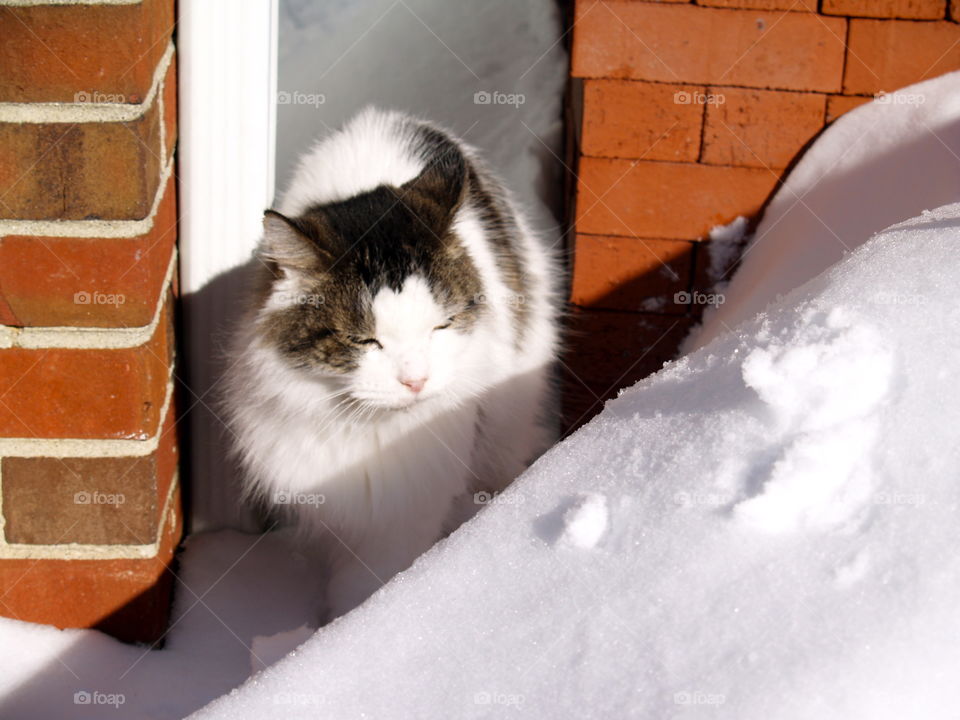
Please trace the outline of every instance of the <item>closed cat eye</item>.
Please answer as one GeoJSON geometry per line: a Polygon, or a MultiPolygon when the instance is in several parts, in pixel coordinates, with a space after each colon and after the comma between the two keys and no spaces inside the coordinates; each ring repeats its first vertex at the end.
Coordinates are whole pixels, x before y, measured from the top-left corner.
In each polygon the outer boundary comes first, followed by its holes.
{"type": "Polygon", "coordinates": [[[382,345],[377,339],[373,338],[357,338],[348,338],[354,343],[360,345],[373,345],[380,349],[384,349],[382,345]]]}
{"type": "Polygon", "coordinates": [[[453,323],[454,319],[455,318],[451,317],[443,324],[435,327],[434,330],[440,330],[450,328],[453,323]]]}

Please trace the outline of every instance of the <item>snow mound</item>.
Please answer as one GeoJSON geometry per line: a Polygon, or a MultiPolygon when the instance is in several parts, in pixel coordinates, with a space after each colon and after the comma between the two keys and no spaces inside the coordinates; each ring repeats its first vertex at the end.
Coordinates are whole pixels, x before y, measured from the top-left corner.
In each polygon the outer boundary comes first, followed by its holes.
{"type": "Polygon", "coordinates": [[[698,349],[736,325],[747,320],[786,293],[824,271],[884,228],[919,215],[924,210],[960,201],[960,72],[954,72],[887,94],[838,118],[803,156],[767,208],[760,223],[744,251],[742,264],[725,290],[726,303],[706,313],[704,323],[687,341],[687,350],[698,349]]]}
{"type": "Polygon", "coordinates": [[[196,714],[196,718],[416,717],[725,718],[740,720],[954,718],[960,691],[953,679],[960,671],[960,522],[960,383],[956,382],[960,352],[960,259],[955,238],[960,222],[959,203],[890,228],[747,323],[621,394],[593,421],[546,455],[508,490],[525,500],[489,506],[354,612],[315,634],[299,650],[196,714]]]}
{"type": "Polygon", "coordinates": [[[594,493],[584,496],[572,507],[568,509],[564,516],[565,528],[562,538],[568,543],[581,548],[591,548],[597,545],[606,530],[608,519],[608,512],[606,502],[606,498],[602,495],[594,493]]]}
{"type": "Polygon", "coordinates": [[[730,223],[713,227],[709,233],[710,242],[706,247],[708,252],[709,262],[706,269],[707,276],[712,285],[716,286],[725,285],[729,271],[733,268],[740,256],[743,243],[747,240],[748,219],[743,216],[739,216],[730,223]]]}
{"type": "Polygon", "coordinates": [[[869,463],[878,433],[877,419],[880,408],[889,391],[893,371],[892,354],[884,345],[876,328],[869,324],[855,325],[852,315],[839,307],[825,315],[809,310],[790,328],[787,342],[780,337],[749,351],[742,365],[743,380],[765,404],[775,433],[770,444],[774,461],[756,493],[735,505],[734,512],[740,520],[768,531],[792,530],[799,526],[833,526],[850,518],[867,502],[872,485],[869,463]]]}

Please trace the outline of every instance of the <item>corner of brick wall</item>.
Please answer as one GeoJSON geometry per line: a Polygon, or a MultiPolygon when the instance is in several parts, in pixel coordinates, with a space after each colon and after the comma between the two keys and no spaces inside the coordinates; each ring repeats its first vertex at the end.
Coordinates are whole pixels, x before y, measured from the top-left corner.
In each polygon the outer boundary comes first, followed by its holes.
{"type": "Polygon", "coordinates": [[[158,641],[166,626],[172,586],[171,564],[182,531],[173,396],[173,308],[176,283],[176,188],[173,169],[176,137],[176,59],[173,42],[174,0],[142,0],[125,4],[91,1],[65,4],[0,0],[0,615],[62,627],[98,627],[126,641],[158,641]]]}
{"type": "Polygon", "coordinates": [[[714,281],[728,277],[732,267],[718,267],[721,257],[711,257],[710,229],[744,215],[753,223],[799,153],[830,121],[876,96],[960,68],[960,0],[821,0],[771,0],[576,0],[573,26],[571,116],[578,125],[567,137],[575,146],[567,153],[576,175],[568,196],[572,225],[571,309],[564,365],[564,422],[569,431],[591,418],[616,391],[652,373],[675,356],[684,337],[700,318],[714,281]]]}

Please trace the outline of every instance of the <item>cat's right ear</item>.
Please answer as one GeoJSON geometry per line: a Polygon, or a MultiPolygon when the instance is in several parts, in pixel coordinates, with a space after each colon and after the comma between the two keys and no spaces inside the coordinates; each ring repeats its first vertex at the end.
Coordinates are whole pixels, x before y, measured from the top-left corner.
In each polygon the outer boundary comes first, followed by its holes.
{"type": "Polygon", "coordinates": [[[274,263],[286,272],[302,273],[319,270],[328,258],[326,253],[310,235],[308,229],[297,220],[289,218],[273,210],[266,210],[263,217],[264,237],[263,253],[264,258],[274,263]]]}

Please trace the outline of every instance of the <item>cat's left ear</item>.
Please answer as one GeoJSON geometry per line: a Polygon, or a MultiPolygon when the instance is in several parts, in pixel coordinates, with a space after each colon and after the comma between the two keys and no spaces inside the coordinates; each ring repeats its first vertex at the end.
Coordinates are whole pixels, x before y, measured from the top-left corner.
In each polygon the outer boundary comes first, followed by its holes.
{"type": "Polygon", "coordinates": [[[420,217],[429,219],[435,231],[440,232],[445,230],[462,202],[466,191],[468,170],[466,161],[460,150],[452,147],[428,163],[418,176],[401,186],[403,192],[408,202],[420,217]]]}
{"type": "Polygon", "coordinates": [[[319,270],[331,260],[329,252],[320,244],[316,228],[298,219],[291,219],[273,210],[266,210],[263,218],[264,234],[263,256],[277,265],[286,272],[302,273],[319,270]]]}

